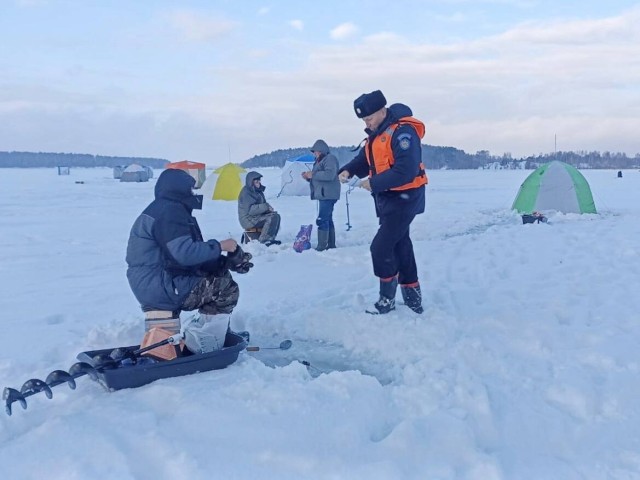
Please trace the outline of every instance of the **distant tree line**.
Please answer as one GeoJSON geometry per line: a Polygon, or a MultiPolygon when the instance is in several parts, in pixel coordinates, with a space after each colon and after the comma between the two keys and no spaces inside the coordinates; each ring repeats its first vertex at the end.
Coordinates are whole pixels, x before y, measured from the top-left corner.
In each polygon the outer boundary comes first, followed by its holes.
{"type": "MultiPolygon", "coordinates": [[[[241,166],[248,168],[271,167],[282,167],[287,160],[299,158],[304,155],[311,155],[309,148],[290,148],[277,150],[270,153],[262,154],[257,155],[241,163],[241,166]]],[[[356,152],[351,151],[355,147],[343,147],[331,147],[331,153],[335,155],[342,166],[352,159],[356,152]]]]}
{"type": "MultiPolygon", "coordinates": [[[[470,154],[453,147],[446,147],[422,145],[423,158],[428,169],[484,169],[491,168],[514,169],[534,169],[543,164],[556,159],[582,169],[617,169],[640,168],[640,153],[630,158],[625,153],[597,152],[558,152],[516,159],[507,153],[500,156],[494,156],[485,150],[470,154]]],[[[310,153],[309,148],[292,148],[276,150],[270,153],[257,155],[245,161],[241,165],[246,168],[269,167],[282,167],[287,159],[294,159],[310,153]]],[[[341,166],[347,163],[357,154],[357,147],[340,146],[331,148],[331,152],[336,156],[341,166]]]]}
{"type": "Polygon", "coordinates": [[[527,163],[527,168],[536,168],[540,165],[555,160],[559,160],[582,169],[627,169],[640,167],[640,154],[630,157],[623,153],[614,153],[606,151],[602,153],[595,151],[591,152],[581,151],[576,152],[560,152],[541,155],[534,157],[530,156],[521,160],[527,163]]]}
{"type": "MultiPolygon", "coordinates": [[[[595,151],[561,152],[543,154],[515,159],[508,153],[495,157],[485,150],[470,154],[453,147],[422,145],[423,158],[428,169],[487,169],[491,168],[506,169],[533,169],[552,160],[559,160],[581,169],[623,169],[640,168],[640,153],[630,158],[625,153],[599,152],[595,151]]],[[[165,159],[141,157],[116,157],[86,154],[29,152],[0,152],[0,167],[26,168],[67,166],[68,167],[112,167],[136,163],[153,168],[163,169],[169,161],[165,159]]],[[[244,168],[282,167],[287,159],[294,159],[311,153],[307,147],[276,150],[270,153],[256,155],[241,163],[244,168]]],[[[331,147],[331,151],[337,158],[340,165],[344,165],[356,155],[358,147],[352,146],[331,147]]]]}
{"type": "Polygon", "coordinates": [[[153,168],[162,169],[169,161],[164,159],[140,157],[117,157],[86,154],[64,153],[26,152],[0,152],[0,167],[25,168],[36,168],[49,167],[54,168],[59,166],[70,167],[113,167],[123,165],[128,165],[135,163],[153,168]]]}

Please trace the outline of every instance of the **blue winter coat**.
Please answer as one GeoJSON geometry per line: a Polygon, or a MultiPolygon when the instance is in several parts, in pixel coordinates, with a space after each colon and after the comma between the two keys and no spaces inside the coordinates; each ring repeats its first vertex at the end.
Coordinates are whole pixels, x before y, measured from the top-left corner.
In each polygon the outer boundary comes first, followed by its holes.
{"type": "MultiPolygon", "coordinates": [[[[400,125],[394,132],[391,140],[394,163],[393,167],[382,175],[373,175],[370,179],[370,183],[378,217],[402,213],[413,215],[423,213],[425,209],[425,186],[399,191],[389,190],[414,180],[422,159],[422,151],[419,137],[413,127],[409,125],[400,125]],[[400,148],[397,138],[401,135],[408,136],[410,148],[406,149],[400,148]]],[[[400,118],[412,116],[412,111],[407,105],[397,103],[392,105],[388,108],[386,117],[376,131],[365,130],[371,140],[383,133],[391,125],[397,123],[400,118]]],[[[346,170],[351,174],[363,179],[370,175],[370,169],[363,146],[356,156],[347,164],[341,168],[339,172],[346,170]]]]}
{"type": "Polygon", "coordinates": [[[182,170],[166,169],[159,177],[155,187],[155,199],[134,222],[131,230],[127,248],[126,261],[128,265],[127,276],[131,289],[144,310],[158,309],[175,311],[180,309],[184,301],[196,284],[205,276],[218,270],[224,261],[219,242],[215,240],[204,241],[196,219],[192,215],[192,210],[201,208],[203,198],[192,194],[192,189],[195,184],[194,178],[182,170]]]}

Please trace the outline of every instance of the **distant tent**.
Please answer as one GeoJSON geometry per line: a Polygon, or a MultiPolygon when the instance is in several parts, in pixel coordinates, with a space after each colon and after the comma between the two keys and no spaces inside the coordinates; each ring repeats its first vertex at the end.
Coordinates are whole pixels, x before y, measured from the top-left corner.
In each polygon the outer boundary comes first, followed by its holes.
{"type": "Polygon", "coordinates": [[[196,181],[194,188],[200,188],[204,183],[206,179],[206,165],[202,163],[187,161],[183,161],[175,162],[167,164],[165,168],[170,169],[180,169],[185,171],[191,175],[196,181]]]}
{"type": "Polygon", "coordinates": [[[154,177],[154,173],[152,168],[148,166],[143,166],[143,167],[147,173],[149,178],[150,179],[154,177]]]}
{"type": "Polygon", "coordinates": [[[216,200],[229,200],[233,201],[237,200],[241,189],[244,185],[244,175],[245,169],[233,163],[229,163],[214,170],[207,178],[201,188],[201,192],[205,198],[216,200]]]}
{"type": "Polygon", "coordinates": [[[553,161],[541,166],[529,175],[522,184],[511,208],[521,213],[531,214],[535,211],[553,210],[565,213],[597,213],[589,184],[584,177],[575,167],[560,161],[553,161]]]}
{"type": "Polygon", "coordinates": [[[302,172],[311,171],[316,158],[311,154],[306,154],[299,157],[292,159],[286,161],[281,174],[281,190],[279,195],[297,196],[310,195],[310,190],[309,184],[301,175],[302,172]]]}
{"type": "Polygon", "coordinates": [[[70,167],[68,166],[59,166],[58,165],[57,170],[58,175],[70,175],[70,167]]]}
{"type": "Polygon", "coordinates": [[[116,179],[120,179],[122,175],[123,171],[128,167],[125,165],[121,165],[113,167],[113,178],[116,179]]]}
{"type": "Polygon", "coordinates": [[[148,173],[143,166],[136,164],[132,164],[124,169],[120,178],[120,182],[147,182],[149,179],[148,173]]]}

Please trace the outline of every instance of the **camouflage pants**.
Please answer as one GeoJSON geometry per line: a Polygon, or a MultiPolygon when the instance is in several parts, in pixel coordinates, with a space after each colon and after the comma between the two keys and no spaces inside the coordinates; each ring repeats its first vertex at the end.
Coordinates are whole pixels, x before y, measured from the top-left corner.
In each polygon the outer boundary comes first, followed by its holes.
{"type": "Polygon", "coordinates": [[[202,279],[192,290],[182,305],[182,310],[189,311],[198,309],[200,313],[213,315],[218,314],[230,314],[237,304],[239,297],[239,288],[237,284],[233,279],[228,269],[222,276],[215,276],[211,275],[202,279]]]}

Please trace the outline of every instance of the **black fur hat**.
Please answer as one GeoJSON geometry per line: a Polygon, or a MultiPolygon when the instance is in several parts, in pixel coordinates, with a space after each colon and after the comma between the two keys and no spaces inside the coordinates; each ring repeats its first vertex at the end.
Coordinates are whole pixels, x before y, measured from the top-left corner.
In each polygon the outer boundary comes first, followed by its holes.
{"type": "Polygon", "coordinates": [[[358,118],[364,118],[376,112],[386,106],[387,101],[383,94],[380,90],[376,90],[367,94],[363,94],[354,101],[354,109],[358,118]]]}

